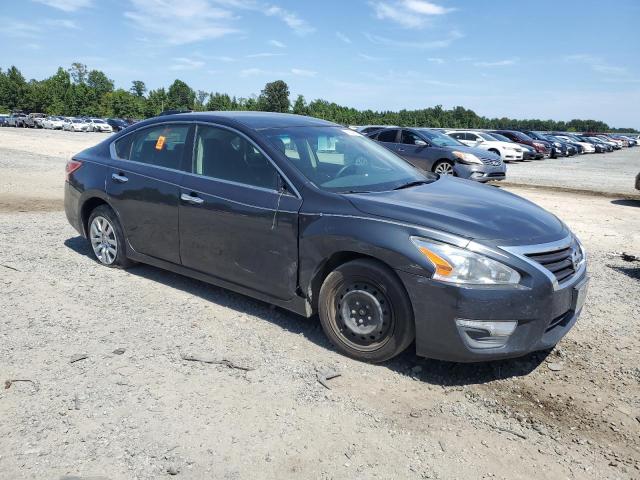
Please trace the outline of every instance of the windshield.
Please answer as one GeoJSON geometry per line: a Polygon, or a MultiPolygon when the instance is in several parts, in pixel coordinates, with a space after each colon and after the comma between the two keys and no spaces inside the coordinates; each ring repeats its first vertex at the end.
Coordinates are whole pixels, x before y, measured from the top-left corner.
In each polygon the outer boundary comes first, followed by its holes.
{"type": "Polygon", "coordinates": [[[384,147],[352,130],[339,127],[291,127],[293,128],[270,129],[264,130],[263,134],[279,149],[300,172],[318,187],[331,192],[346,193],[387,191],[414,182],[430,182],[436,179],[435,175],[422,173],[384,147]]]}
{"type": "Polygon", "coordinates": [[[103,124],[106,123],[102,120],[98,119],[94,119],[93,122],[96,123],[103,124]]]}
{"type": "Polygon", "coordinates": [[[477,134],[487,141],[494,141],[497,139],[490,135],[485,133],[479,132],[477,132],[477,134]]]}
{"type": "Polygon", "coordinates": [[[497,140],[506,142],[515,143],[510,139],[509,138],[497,133],[492,133],[489,135],[497,140]]]}
{"type": "Polygon", "coordinates": [[[424,128],[418,128],[414,130],[416,130],[424,137],[428,140],[434,145],[440,147],[464,147],[465,145],[449,136],[442,133],[431,130],[424,128]]]}

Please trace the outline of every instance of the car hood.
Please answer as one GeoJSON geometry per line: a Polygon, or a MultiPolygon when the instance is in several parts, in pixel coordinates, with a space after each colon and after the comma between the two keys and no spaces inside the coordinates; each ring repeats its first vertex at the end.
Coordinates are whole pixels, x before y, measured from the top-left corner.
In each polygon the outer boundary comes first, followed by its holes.
{"type": "Polygon", "coordinates": [[[442,177],[431,183],[394,191],[357,194],[349,194],[347,197],[357,210],[367,214],[433,229],[476,240],[490,240],[500,245],[534,244],[551,242],[565,237],[568,232],[563,223],[555,216],[531,202],[520,197],[491,186],[482,185],[471,181],[447,177],[442,177]]]}
{"type": "Polygon", "coordinates": [[[455,150],[473,154],[479,158],[483,159],[496,160],[500,158],[499,156],[493,153],[483,149],[479,148],[464,146],[458,147],[448,147],[451,151],[455,150]]]}

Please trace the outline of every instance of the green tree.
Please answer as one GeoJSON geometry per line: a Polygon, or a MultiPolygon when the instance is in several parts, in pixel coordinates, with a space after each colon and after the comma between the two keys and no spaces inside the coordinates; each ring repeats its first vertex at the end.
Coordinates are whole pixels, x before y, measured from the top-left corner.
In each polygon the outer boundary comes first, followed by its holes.
{"type": "Polygon", "coordinates": [[[178,79],[177,78],[169,88],[167,94],[167,102],[166,109],[185,110],[193,110],[195,99],[195,92],[184,82],[178,79]]]}
{"type": "Polygon", "coordinates": [[[144,97],[145,94],[147,90],[146,86],[144,82],[139,80],[134,80],[130,89],[130,92],[134,94],[138,97],[144,97]]]}
{"type": "Polygon", "coordinates": [[[277,80],[273,82],[267,83],[262,91],[258,101],[260,108],[265,111],[276,112],[288,112],[290,107],[289,94],[290,94],[288,86],[283,80],[277,80]]]}
{"type": "Polygon", "coordinates": [[[295,102],[294,101],[293,109],[293,113],[295,114],[302,115],[306,115],[308,114],[308,110],[305,99],[303,95],[298,95],[295,102]]]}
{"type": "Polygon", "coordinates": [[[73,80],[75,84],[82,84],[86,83],[88,70],[86,65],[78,62],[74,62],[68,70],[68,72],[73,80]]]}

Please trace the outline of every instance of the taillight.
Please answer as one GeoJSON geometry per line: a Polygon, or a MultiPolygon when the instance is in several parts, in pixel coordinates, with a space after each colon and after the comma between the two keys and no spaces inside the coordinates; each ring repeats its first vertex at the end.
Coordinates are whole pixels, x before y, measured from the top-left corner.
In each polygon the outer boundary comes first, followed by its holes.
{"type": "Polygon", "coordinates": [[[70,175],[79,169],[82,165],[82,161],[72,159],[67,162],[67,163],[65,167],[66,180],[68,181],[70,177],[70,175]]]}

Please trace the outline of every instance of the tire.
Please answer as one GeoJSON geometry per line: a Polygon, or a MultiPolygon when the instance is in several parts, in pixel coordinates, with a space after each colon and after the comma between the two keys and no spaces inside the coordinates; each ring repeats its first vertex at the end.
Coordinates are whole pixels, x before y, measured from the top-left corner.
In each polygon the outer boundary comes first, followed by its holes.
{"type": "Polygon", "coordinates": [[[93,210],[90,215],[87,224],[87,234],[90,246],[96,260],[102,265],[113,268],[126,268],[134,264],[126,256],[125,239],[123,230],[114,211],[108,205],[100,205],[93,210]],[[102,235],[103,231],[107,235],[102,235]]]}
{"type": "Polygon", "coordinates": [[[448,160],[439,160],[434,164],[432,172],[442,175],[447,175],[456,176],[454,169],[454,163],[448,160]],[[445,173],[449,171],[451,173],[445,173]]]}
{"type": "Polygon", "coordinates": [[[408,296],[403,286],[393,271],[378,262],[368,259],[358,259],[344,264],[338,267],[326,277],[320,289],[318,305],[319,318],[323,329],[330,341],[341,353],[358,360],[375,363],[386,361],[401,353],[411,344],[415,337],[415,328],[413,310],[408,296]],[[348,319],[344,320],[346,312],[348,319]]]}

